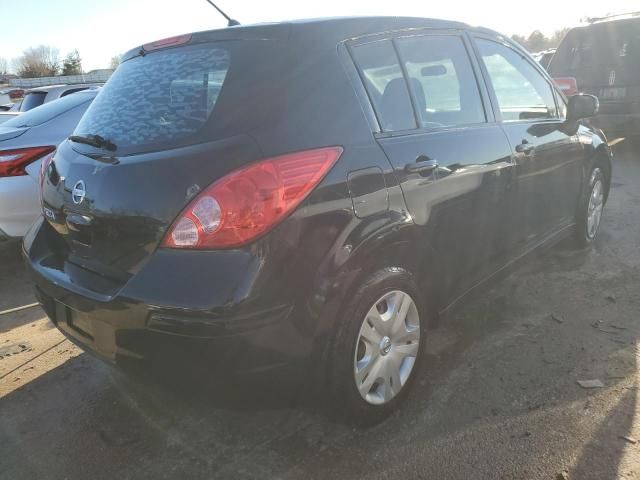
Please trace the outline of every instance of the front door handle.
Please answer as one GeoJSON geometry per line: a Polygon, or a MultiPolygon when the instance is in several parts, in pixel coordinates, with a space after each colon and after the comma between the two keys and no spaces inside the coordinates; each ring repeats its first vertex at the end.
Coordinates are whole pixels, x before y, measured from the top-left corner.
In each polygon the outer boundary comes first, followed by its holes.
{"type": "Polygon", "coordinates": [[[414,163],[406,164],[404,168],[405,172],[410,174],[415,173],[427,173],[431,172],[439,167],[438,161],[434,159],[430,159],[425,156],[419,156],[414,163]]]}
{"type": "Polygon", "coordinates": [[[521,144],[516,145],[515,149],[517,153],[521,153],[528,154],[530,153],[534,150],[535,146],[527,141],[528,140],[524,139],[521,144]]]}

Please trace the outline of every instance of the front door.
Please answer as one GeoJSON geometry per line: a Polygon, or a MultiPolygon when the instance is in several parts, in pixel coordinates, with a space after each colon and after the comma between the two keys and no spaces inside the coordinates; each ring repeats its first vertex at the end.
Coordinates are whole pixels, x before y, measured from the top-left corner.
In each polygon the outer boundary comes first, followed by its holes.
{"type": "Polygon", "coordinates": [[[573,221],[580,192],[582,148],[574,132],[566,131],[563,115],[559,111],[553,87],[540,69],[532,64],[529,59],[509,46],[487,38],[475,37],[475,41],[484,66],[503,127],[510,141],[517,170],[516,202],[518,213],[517,243],[525,249],[573,221]]]}

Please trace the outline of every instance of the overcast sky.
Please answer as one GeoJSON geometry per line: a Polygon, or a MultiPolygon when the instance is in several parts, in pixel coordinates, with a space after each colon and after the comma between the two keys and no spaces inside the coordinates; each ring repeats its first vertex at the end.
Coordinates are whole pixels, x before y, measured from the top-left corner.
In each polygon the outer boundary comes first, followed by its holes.
{"type": "MultiPolygon", "coordinates": [[[[108,66],[110,58],[140,44],[178,34],[226,26],[224,19],[204,0],[0,0],[3,21],[0,31],[0,56],[10,61],[28,47],[43,44],[59,48],[61,56],[74,49],[79,49],[85,71],[108,66]]],[[[536,28],[547,34],[563,27],[577,24],[582,17],[640,10],[640,0],[513,0],[509,1],[487,0],[465,1],[459,0],[385,0],[297,0],[219,0],[218,5],[243,24],[300,18],[359,15],[403,15],[451,19],[492,28],[506,34],[527,34],[536,28]]]]}

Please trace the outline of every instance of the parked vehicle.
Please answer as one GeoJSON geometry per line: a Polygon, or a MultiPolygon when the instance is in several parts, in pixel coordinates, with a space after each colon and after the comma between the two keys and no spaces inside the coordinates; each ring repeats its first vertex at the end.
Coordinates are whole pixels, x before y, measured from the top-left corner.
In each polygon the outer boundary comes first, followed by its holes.
{"type": "Polygon", "coordinates": [[[571,29],[559,46],[556,53],[549,66],[549,72],[564,89],[567,96],[580,91],[596,95],[600,98],[600,112],[593,122],[611,136],[628,136],[640,138],[640,13],[608,17],[594,20],[589,24],[571,29]]]}
{"type": "Polygon", "coordinates": [[[20,107],[20,111],[23,112],[27,111],[51,101],[55,100],[74,93],[89,89],[94,89],[98,88],[103,84],[74,84],[70,85],[57,85],[33,88],[26,91],[24,98],[20,107]]]}
{"type": "Polygon", "coordinates": [[[43,173],[43,214],[24,238],[24,251],[35,277],[37,297],[56,326],[73,341],[110,362],[146,361],[158,368],[168,364],[190,373],[203,366],[205,376],[296,374],[331,394],[335,402],[356,418],[369,422],[383,417],[402,400],[421,362],[428,326],[460,298],[531,250],[570,235],[580,247],[594,242],[611,179],[611,151],[600,133],[581,121],[597,111],[597,98],[578,94],[567,103],[544,70],[522,48],[495,32],[454,22],[397,17],[318,20],[229,28],[169,38],[131,50],[43,173]]]}
{"type": "Polygon", "coordinates": [[[1,113],[0,117],[10,116],[9,120],[3,122],[0,118],[0,237],[22,237],[41,212],[38,179],[41,163],[51,157],[57,145],[69,136],[85,111],[97,94],[97,90],[88,90],[60,99],[24,113],[1,113]]]}
{"type": "Polygon", "coordinates": [[[15,103],[20,102],[22,99],[24,94],[24,90],[19,88],[7,88],[0,91],[0,104],[15,103]]]}
{"type": "Polygon", "coordinates": [[[555,48],[551,48],[543,51],[532,54],[533,58],[544,68],[547,69],[550,62],[556,50],[555,48]]]}
{"type": "Polygon", "coordinates": [[[4,111],[0,111],[0,124],[4,123],[4,122],[16,117],[19,113],[20,112],[4,111]]]}

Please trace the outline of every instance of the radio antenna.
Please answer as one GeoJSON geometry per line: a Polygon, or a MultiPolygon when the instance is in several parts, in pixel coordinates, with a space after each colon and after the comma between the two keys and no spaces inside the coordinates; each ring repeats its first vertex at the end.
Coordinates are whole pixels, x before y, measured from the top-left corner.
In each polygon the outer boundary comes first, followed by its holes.
{"type": "Polygon", "coordinates": [[[241,24],[236,20],[235,20],[230,17],[215,4],[210,0],[206,0],[209,4],[215,8],[228,22],[227,26],[231,27],[232,26],[237,26],[241,24]]]}

